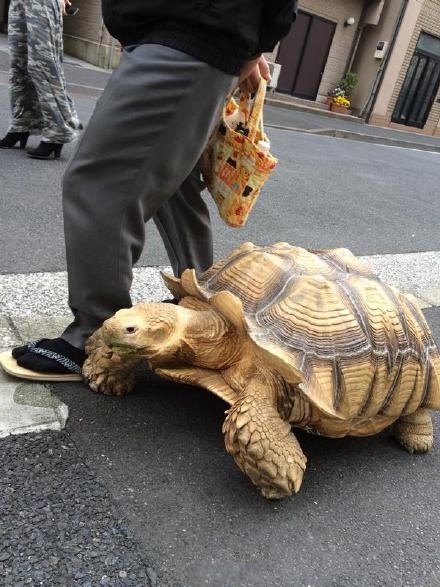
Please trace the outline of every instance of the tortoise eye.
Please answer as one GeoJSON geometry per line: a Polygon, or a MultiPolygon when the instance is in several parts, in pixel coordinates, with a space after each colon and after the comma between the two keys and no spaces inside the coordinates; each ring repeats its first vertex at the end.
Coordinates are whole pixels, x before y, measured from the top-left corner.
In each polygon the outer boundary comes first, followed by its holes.
{"type": "Polygon", "coordinates": [[[125,328],[125,332],[128,334],[133,334],[137,331],[137,327],[133,326],[129,326],[125,328]]]}

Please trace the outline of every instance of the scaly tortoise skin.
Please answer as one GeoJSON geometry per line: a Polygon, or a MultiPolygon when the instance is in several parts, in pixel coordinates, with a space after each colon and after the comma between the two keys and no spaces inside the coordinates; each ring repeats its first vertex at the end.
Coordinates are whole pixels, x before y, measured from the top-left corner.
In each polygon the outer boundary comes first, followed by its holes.
{"type": "Polygon", "coordinates": [[[392,424],[395,437],[409,452],[427,452],[434,442],[430,409],[440,409],[440,357],[429,328],[414,298],[384,284],[346,249],[308,250],[283,243],[260,247],[246,242],[197,278],[193,270],[186,270],[180,279],[164,275],[168,289],[180,300],[177,306],[161,303],[145,303],[116,313],[89,339],[84,374],[92,389],[105,393],[123,394],[134,385],[133,368],[146,359],[155,372],[176,381],[197,385],[214,392],[231,405],[223,426],[226,449],[266,498],[281,498],[299,490],[307,461],[291,429],[291,425],[329,437],[374,435],[392,424]]]}

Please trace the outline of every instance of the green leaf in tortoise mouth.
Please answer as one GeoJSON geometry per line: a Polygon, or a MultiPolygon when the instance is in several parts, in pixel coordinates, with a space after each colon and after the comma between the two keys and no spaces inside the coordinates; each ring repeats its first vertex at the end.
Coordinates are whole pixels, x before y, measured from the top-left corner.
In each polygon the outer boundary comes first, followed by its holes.
{"type": "Polygon", "coordinates": [[[144,347],[137,347],[120,344],[112,344],[110,347],[112,351],[113,351],[119,355],[123,355],[125,356],[129,355],[138,354],[144,350],[144,347]]]}

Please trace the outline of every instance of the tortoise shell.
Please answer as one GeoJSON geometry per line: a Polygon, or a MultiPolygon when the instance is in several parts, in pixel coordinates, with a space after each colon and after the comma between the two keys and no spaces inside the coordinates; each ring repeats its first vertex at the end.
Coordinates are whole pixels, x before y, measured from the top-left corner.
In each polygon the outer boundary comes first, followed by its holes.
{"type": "Polygon", "coordinates": [[[429,328],[415,298],[383,283],[347,249],[309,250],[283,243],[260,247],[246,242],[224,259],[216,263],[197,279],[193,270],[185,270],[180,280],[167,277],[165,281],[176,297],[192,296],[207,302],[218,292],[229,291],[239,299],[242,305],[246,330],[257,347],[275,358],[277,368],[288,382],[297,384],[299,376],[302,382],[298,387],[312,404],[328,416],[342,420],[367,419],[377,415],[391,419],[414,412],[420,407],[440,409],[440,356],[429,328]]]}

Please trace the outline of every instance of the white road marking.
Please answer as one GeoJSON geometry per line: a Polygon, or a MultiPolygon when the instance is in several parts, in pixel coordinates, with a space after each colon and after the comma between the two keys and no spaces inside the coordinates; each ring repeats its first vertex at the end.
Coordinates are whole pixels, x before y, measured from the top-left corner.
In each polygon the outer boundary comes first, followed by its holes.
{"type": "MultiPolygon", "coordinates": [[[[378,143],[375,145],[382,147],[390,148],[395,149],[404,149],[412,151],[415,151],[419,153],[422,152],[431,155],[439,156],[440,152],[423,149],[414,147],[410,147],[402,145],[388,145],[380,143],[378,143]]],[[[374,144],[376,143],[371,143],[374,144]]]]}
{"type": "Polygon", "coordinates": [[[398,254],[366,256],[359,257],[365,264],[385,282],[396,287],[402,291],[415,295],[419,300],[421,307],[440,306],[440,251],[398,254]]]}
{"type": "MultiPolygon", "coordinates": [[[[70,314],[67,304],[67,277],[65,272],[49,273],[11,274],[0,275],[0,315],[7,316],[66,316],[70,314]]],[[[359,258],[387,283],[416,296],[423,307],[440,307],[440,251],[414,253],[365,256],[359,258]]],[[[135,269],[132,297],[134,303],[142,301],[157,301],[171,296],[160,278],[160,271],[172,272],[169,267],[144,267],[135,269]]]]}

